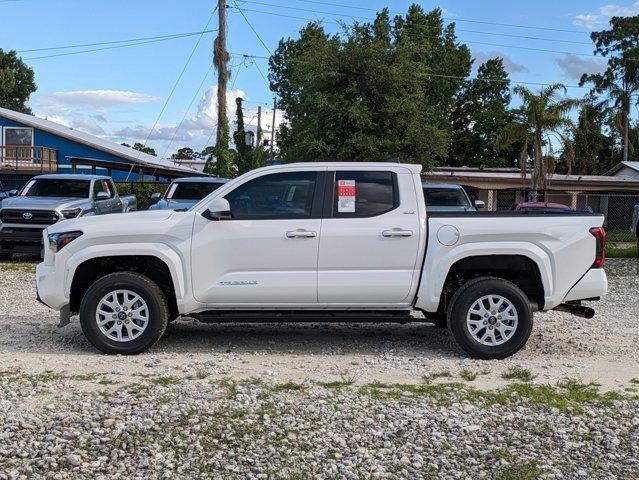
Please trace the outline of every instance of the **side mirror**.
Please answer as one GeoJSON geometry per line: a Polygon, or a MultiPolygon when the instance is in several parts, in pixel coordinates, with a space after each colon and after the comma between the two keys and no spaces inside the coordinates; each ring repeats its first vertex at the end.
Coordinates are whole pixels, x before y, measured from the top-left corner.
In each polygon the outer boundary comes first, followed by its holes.
{"type": "Polygon", "coordinates": [[[99,201],[103,200],[107,200],[111,198],[109,194],[107,192],[101,191],[103,192],[98,192],[95,197],[95,199],[99,201]]]}
{"type": "Polygon", "coordinates": [[[202,215],[206,218],[214,221],[227,220],[232,219],[232,214],[230,210],[230,205],[228,201],[224,198],[214,198],[208,206],[208,208],[202,215]]]}
{"type": "Polygon", "coordinates": [[[13,189],[9,191],[8,194],[9,197],[13,197],[18,195],[18,190],[14,189],[13,189]]]}
{"type": "Polygon", "coordinates": [[[486,206],[485,202],[481,200],[475,200],[475,207],[478,209],[484,209],[486,206]]]}
{"type": "Polygon", "coordinates": [[[156,202],[158,202],[161,198],[161,194],[158,192],[153,192],[151,196],[151,201],[156,202]]]}

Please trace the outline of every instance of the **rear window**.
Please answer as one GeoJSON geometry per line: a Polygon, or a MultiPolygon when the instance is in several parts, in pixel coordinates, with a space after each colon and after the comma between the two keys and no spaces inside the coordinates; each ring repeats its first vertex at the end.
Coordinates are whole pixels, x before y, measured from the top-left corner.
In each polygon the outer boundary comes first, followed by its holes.
{"type": "Polygon", "coordinates": [[[26,197],[61,197],[84,198],[89,198],[90,194],[90,180],[60,179],[32,179],[21,190],[20,195],[26,197]]]}
{"type": "Polygon", "coordinates": [[[399,205],[399,198],[395,174],[387,171],[336,171],[335,176],[333,210],[333,217],[340,218],[353,218],[377,216],[392,210],[399,205]]]}
{"type": "Polygon", "coordinates": [[[166,199],[181,200],[200,200],[223,185],[221,183],[210,183],[204,182],[200,183],[192,182],[186,182],[182,183],[174,183],[167,191],[165,197],[166,199]]]}
{"type": "Polygon", "coordinates": [[[427,206],[459,207],[469,207],[469,203],[465,194],[462,190],[458,189],[434,188],[423,188],[424,192],[425,202],[427,206]]]}

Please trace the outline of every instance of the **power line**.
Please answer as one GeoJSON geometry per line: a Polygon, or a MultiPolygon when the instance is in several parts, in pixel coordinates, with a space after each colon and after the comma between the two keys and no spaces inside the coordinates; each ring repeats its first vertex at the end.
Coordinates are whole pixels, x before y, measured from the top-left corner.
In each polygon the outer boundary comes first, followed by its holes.
{"type": "MultiPolygon", "coordinates": [[[[190,53],[181,71],[163,105],[161,110],[147,136],[143,144],[145,147],[164,112],[177,87],[189,64],[205,33],[201,33],[196,43],[190,53]]],[[[202,31],[203,32],[207,29],[215,13],[216,9],[214,9],[202,31]]],[[[134,167],[133,163],[127,175],[126,179],[127,181],[134,167]]],[[[155,170],[154,168],[153,174],[155,174],[155,170]]],[[[139,151],[137,158],[139,158],[139,151]]]]}
{"type": "MultiPolygon", "coordinates": [[[[530,51],[537,51],[547,53],[563,54],[589,57],[602,58],[602,57],[595,54],[579,52],[555,50],[531,47],[527,47],[515,45],[499,44],[470,40],[465,40],[459,39],[460,42],[464,43],[498,47],[518,49],[530,51]]],[[[273,12],[269,12],[260,10],[248,9],[242,9],[246,12],[250,12],[276,16],[314,22],[318,20],[309,18],[289,15],[273,12]]],[[[332,23],[342,25],[342,23],[330,20],[326,23],[332,23]]],[[[629,60],[639,60],[639,59],[631,59],[629,60]]]]}
{"type": "Polygon", "coordinates": [[[182,126],[196,98],[198,97],[204,83],[213,69],[213,65],[211,64],[205,74],[189,104],[179,124],[174,130],[173,134],[166,148],[164,153],[161,158],[165,158],[173,142],[176,137],[178,132],[182,126]]]}
{"type": "Polygon", "coordinates": [[[236,8],[242,16],[248,25],[261,43],[264,47],[272,56],[272,52],[263,40],[259,34],[253,26],[245,15],[242,9],[240,8],[235,0],[233,0],[234,3],[236,8]]]}
{"type": "MultiPolygon", "coordinates": [[[[564,29],[548,27],[518,24],[505,23],[489,21],[468,19],[456,17],[448,17],[444,16],[443,18],[456,22],[463,22],[518,28],[543,30],[567,33],[590,34],[590,32],[580,30],[564,29]]],[[[314,0],[295,0],[299,2],[346,8],[376,12],[380,11],[379,9],[350,5],[314,0]]],[[[397,15],[405,15],[405,12],[393,11],[389,11],[389,13],[397,15]]]]}
{"type": "MultiPolygon", "coordinates": [[[[554,81],[548,82],[519,81],[511,80],[505,80],[489,79],[474,77],[468,77],[452,75],[432,73],[425,73],[427,72],[418,74],[420,75],[432,77],[446,78],[460,80],[472,81],[472,80],[492,82],[503,82],[501,83],[509,82],[514,84],[518,84],[536,86],[547,86],[558,82],[554,81]]],[[[292,59],[291,62],[307,63],[305,64],[317,65],[316,61],[297,59],[292,59]]],[[[263,59],[267,59],[270,57],[255,55],[234,53],[233,55],[241,55],[245,57],[249,57],[263,59]]],[[[589,87],[577,85],[563,85],[567,88],[588,89],[589,87]]],[[[265,102],[258,102],[261,103],[268,104],[265,102]]]]}
{"type": "Polygon", "coordinates": [[[207,30],[209,31],[186,32],[171,34],[148,37],[142,37],[119,40],[91,43],[69,45],[39,48],[31,49],[17,50],[17,53],[26,53],[44,51],[67,49],[97,46],[141,41],[150,40],[168,39],[176,37],[181,37],[190,36],[217,31],[215,30],[207,30]]]}
{"type": "MultiPolygon", "coordinates": [[[[562,43],[585,45],[592,46],[592,42],[559,39],[526,35],[521,35],[481,31],[471,30],[456,28],[456,32],[470,33],[494,36],[503,36],[513,38],[518,38],[541,41],[548,41],[562,43]]],[[[336,16],[339,15],[334,12],[321,11],[295,7],[287,5],[286,6],[258,1],[252,0],[243,0],[243,3],[247,3],[299,11],[336,16]]],[[[343,15],[354,20],[358,19],[368,21],[373,21],[376,19],[369,17],[356,16],[348,15],[343,15]]]]}
{"type": "Polygon", "coordinates": [[[213,32],[215,30],[206,30],[200,32],[189,34],[168,37],[151,40],[129,43],[98,48],[53,54],[34,57],[30,57],[23,59],[28,61],[33,60],[52,58],[87,53],[122,48],[141,45],[155,43],[198,35],[202,36],[205,33],[213,32]]]}

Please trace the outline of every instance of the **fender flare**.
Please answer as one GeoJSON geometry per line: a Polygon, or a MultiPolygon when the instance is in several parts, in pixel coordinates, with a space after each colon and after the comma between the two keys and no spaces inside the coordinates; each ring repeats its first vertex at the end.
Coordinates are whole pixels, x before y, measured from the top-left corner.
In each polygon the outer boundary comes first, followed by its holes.
{"type": "Polygon", "coordinates": [[[482,256],[523,256],[534,262],[538,267],[544,292],[544,299],[549,300],[552,296],[555,286],[554,270],[551,256],[538,245],[526,242],[491,242],[490,244],[474,243],[463,244],[446,250],[442,249],[430,262],[431,268],[422,272],[422,278],[417,297],[416,307],[429,312],[437,311],[445,281],[453,265],[463,259],[482,256]]]}
{"type": "Polygon", "coordinates": [[[96,245],[84,248],[67,259],[65,270],[65,281],[64,290],[65,294],[69,299],[73,278],[78,267],[83,263],[89,260],[97,258],[117,256],[151,256],[157,258],[167,265],[175,288],[176,299],[184,299],[187,287],[187,280],[185,274],[186,270],[183,266],[185,262],[179,254],[164,244],[156,243],[137,243],[135,244],[110,244],[96,245]]]}

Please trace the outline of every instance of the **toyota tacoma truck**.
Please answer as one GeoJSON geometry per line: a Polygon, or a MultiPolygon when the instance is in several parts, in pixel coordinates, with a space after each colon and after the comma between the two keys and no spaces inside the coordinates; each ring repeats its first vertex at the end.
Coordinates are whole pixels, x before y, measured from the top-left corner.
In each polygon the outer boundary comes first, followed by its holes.
{"type": "Polygon", "coordinates": [[[106,218],[88,217],[57,223],[46,228],[44,261],[36,267],[38,299],[60,312],[60,326],[77,313],[85,337],[100,351],[112,354],[137,354],[150,348],[161,338],[169,322],[183,315],[210,322],[263,321],[340,321],[404,322],[417,320],[410,312],[421,311],[430,322],[444,322],[460,347],[474,358],[497,359],[512,355],[524,346],[532,330],[534,310],[562,309],[590,319],[595,311],[580,302],[600,298],[607,292],[607,279],[603,268],[605,235],[602,216],[590,214],[559,216],[511,213],[439,212],[427,214],[418,165],[378,163],[301,163],[259,168],[230,181],[186,211],[156,210],[106,218]]]}
{"type": "Polygon", "coordinates": [[[66,174],[48,174],[32,177],[19,192],[11,191],[9,197],[4,199],[0,205],[0,258],[9,259],[13,253],[42,254],[42,232],[48,226],[66,219],[112,213],[134,211],[137,207],[136,197],[132,195],[120,197],[111,178],[107,176],[66,174]]]}
{"type": "Polygon", "coordinates": [[[184,177],[175,180],[170,184],[163,197],[159,192],[152,193],[151,201],[155,203],[149,207],[149,210],[159,210],[163,209],[182,210],[186,210],[194,205],[228,181],[228,179],[216,177],[184,177]]]}

